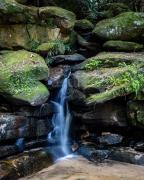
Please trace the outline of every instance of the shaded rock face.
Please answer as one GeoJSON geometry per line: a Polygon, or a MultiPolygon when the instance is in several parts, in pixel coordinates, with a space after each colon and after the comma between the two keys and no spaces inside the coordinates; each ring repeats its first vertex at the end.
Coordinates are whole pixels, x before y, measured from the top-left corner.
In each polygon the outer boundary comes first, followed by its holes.
{"type": "Polygon", "coordinates": [[[106,102],[108,103],[94,105],[96,106],[94,107],[85,108],[81,109],[79,106],[73,105],[75,106],[72,106],[74,111],[73,113],[74,119],[78,119],[84,124],[85,124],[90,127],[93,131],[98,130],[98,127],[102,127],[104,128],[111,127],[126,128],[128,125],[126,117],[126,111],[124,106],[122,105],[118,105],[118,103],[106,102]],[[80,110],[77,109],[79,108],[80,110]]]}
{"type": "Polygon", "coordinates": [[[125,13],[123,13],[113,18],[104,20],[98,23],[95,28],[93,32],[96,36],[102,39],[107,40],[128,40],[128,41],[132,40],[136,40],[140,38],[144,31],[144,26],[143,13],[127,12],[125,13]],[[128,27],[130,28],[127,28],[128,27]]]}
{"type": "Polygon", "coordinates": [[[24,50],[20,50],[20,51],[11,52],[7,54],[5,54],[0,57],[1,59],[1,70],[0,77],[1,75],[0,82],[0,93],[8,99],[11,99],[18,102],[30,104],[34,106],[40,105],[45,102],[48,99],[49,95],[48,89],[39,81],[42,80],[47,80],[48,76],[48,68],[43,58],[36,54],[24,50]]]}
{"type": "MultiPolygon", "coordinates": [[[[42,136],[47,136],[47,134],[51,129],[51,118],[52,110],[50,105],[49,104],[45,104],[40,107],[35,108],[27,107],[16,107],[12,109],[8,109],[7,113],[2,111],[0,114],[0,142],[7,140],[15,140],[21,138],[34,138],[42,136]]],[[[5,107],[6,108],[5,104],[3,107],[4,108],[5,107]]]]}

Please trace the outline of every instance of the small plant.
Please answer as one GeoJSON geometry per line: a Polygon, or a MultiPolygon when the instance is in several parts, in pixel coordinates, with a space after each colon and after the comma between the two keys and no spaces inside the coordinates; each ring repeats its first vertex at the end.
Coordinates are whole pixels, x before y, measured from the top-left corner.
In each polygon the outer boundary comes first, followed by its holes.
{"type": "Polygon", "coordinates": [[[135,92],[135,93],[137,97],[139,90],[140,92],[140,89],[144,87],[144,73],[142,72],[140,72],[139,67],[135,64],[133,65],[126,65],[125,67],[127,68],[126,72],[125,72],[121,75],[118,77],[110,77],[108,80],[108,84],[111,84],[113,86],[119,86],[125,84],[127,84],[127,87],[130,91],[135,92]]]}
{"type": "Polygon", "coordinates": [[[102,63],[100,60],[91,59],[84,67],[85,70],[90,71],[98,68],[102,63]]]}
{"type": "Polygon", "coordinates": [[[56,41],[49,42],[53,44],[53,46],[49,51],[47,55],[47,63],[50,64],[52,63],[52,57],[60,54],[64,54],[66,52],[70,52],[71,50],[71,48],[69,44],[64,44],[64,42],[60,40],[56,40],[56,41]]]}

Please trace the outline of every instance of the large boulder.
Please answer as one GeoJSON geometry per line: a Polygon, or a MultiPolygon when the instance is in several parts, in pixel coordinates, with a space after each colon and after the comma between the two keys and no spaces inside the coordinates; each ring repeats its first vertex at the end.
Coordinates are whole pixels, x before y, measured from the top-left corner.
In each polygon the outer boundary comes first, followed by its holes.
{"type": "Polygon", "coordinates": [[[107,50],[122,51],[127,52],[131,52],[142,51],[144,47],[143,45],[135,42],[122,41],[118,40],[110,40],[112,41],[108,41],[103,44],[103,47],[107,50]]]}
{"type": "Polygon", "coordinates": [[[86,96],[85,103],[89,104],[93,103],[94,104],[106,101],[113,99],[117,97],[124,96],[133,93],[133,92],[138,93],[138,91],[143,89],[143,70],[141,69],[143,66],[143,54],[137,53],[101,53],[96,56],[88,59],[80,65],[76,66],[73,70],[79,69],[79,71],[74,72],[72,78],[72,83],[74,87],[75,88],[83,92],[86,96]]]}
{"type": "Polygon", "coordinates": [[[48,7],[42,7],[40,8],[32,6],[28,7],[30,6],[23,5],[19,3],[15,0],[1,0],[0,5],[0,15],[1,19],[0,23],[2,24],[13,23],[17,23],[15,24],[21,23],[44,24],[44,25],[53,27],[54,26],[59,26],[68,29],[72,27],[74,25],[75,17],[74,13],[71,12],[61,8],[52,6],[48,7]]]}
{"type": "Polygon", "coordinates": [[[3,48],[10,49],[16,49],[23,48],[27,50],[31,50],[31,51],[36,48],[43,43],[47,43],[51,40],[59,40],[59,39],[70,43],[71,39],[72,29],[75,23],[75,14],[71,12],[61,8],[52,6],[44,7],[40,7],[28,6],[20,4],[14,0],[2,0],[0,3],[0,48],[5,49],[3,48]]]}
{"type": "Polygon", "coordinates": [[[144,15],[143,13],[129,12],[125,12],[113,18],[108,19],[101,21],[98,23],[97,23],[95,28],[93,31],[94,34],[98,37],[105,40],[129,40],[127,41],[133,40],[137,40],[144,32],[144,15]]]}
{"type": "Polygon", "coordinates": [[[102,52],[93,57],[89,58],[85,61],[79,65],[77,65],[74,67],[73,68],[74,72],[76,70],[93,70],[97,69],[101,67],[105,68],[112,67],[116,67],[122,64],[126,64],[128,65],[133,64],[144,63],[144,53],[135,53],[117,52],[102,52]]]}
{"type": "Polygon", "coordinates": [[[0,74],[0,91],[1,95],[2,95],[9,99],[14,99],[30,104],[34,106],[39,105],[43,103],[48,99],[49,93],[47,89],[40,81],[41,80],[47,80],[48,76],[48,68],[43,58],[36,54],[24,50],[20,50],[20,51],[11,52],[0,56],[1,61],[0,65],[1,69],[0,74]]]}

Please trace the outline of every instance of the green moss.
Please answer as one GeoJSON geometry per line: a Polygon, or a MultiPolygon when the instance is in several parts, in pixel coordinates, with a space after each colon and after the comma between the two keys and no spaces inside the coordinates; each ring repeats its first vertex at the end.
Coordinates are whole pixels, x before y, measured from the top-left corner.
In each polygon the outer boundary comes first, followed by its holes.
{"type": "Polygon", "coordinates": [[[144,63],[144,55],[141,53],[131,53],[115,52],[104,52],[100,53],[94,57],[88,59],[83,63],[80,65],[80,69],[84,69],[85,70],[90,71],[101,68],[120,67],[119,66],[123,63],[127,65],[134,64],[139,64],[144,63]]]}
{"type": "Polygon", "coordinates": [[[118,86],[106,91],[105,91],[101,93],[90,95],[86,100],[86,104],[101,103],[115,98],[121,96],[128,95],[126,94],[130,92],[128,91],[126,91],[125,85],[120,85],[122,86],[118,86]]]}
{"type": "Polygon", "coordinates": [[[137,51],[141,51],[144,47],[142,44],[139,44],[134,42],[120,41],[106,41],[108,42],[104,43],[103,47],[106,49],[112,50],[123,51],[129,52],[130,51],[135,51],[133,52],[137,51]]]}
{"type": "Polygon", "coordinates": [[[0,77],[0,93],[7,96],[28,102],[33,105],[37,104],[42,101],[47,98],[49,94],[47,88],[38,81],[40,80],[47,79],[48,77],[48,68],[43,58],[36,54],[26,51],[23,50],[19,51],[13,52],[6,54],[5,54],[0,57],[1,59],[0,68],[1,66],[0,77]],[[41,101],[40,101],[39,97],[41,97],[41,101]],[[39,99],[39,102],[38,101],[37,99],[39,99]]]}
{"type": "Polygon", "coordinates": [[[95,27],[94,26],[90,21],[86,19],[81,19],[83,20],[77,20],[75,24],[75,28],[77,29],[86,30],[91,30],[95,27]]]}
{"type": "Polygon", "coordinates": [[[143,16],[141,13],[129,12],[125,12],[113,18],[104,20],[99,22],[96,26],[93,32],[95,32],[93,33],[103,39],[114,40],[132,40],[136,39],[143,33],[144,27],[144,21],[143,16]]]}
{"type": "Polygon", "coordinates": [[[64,41],[58,40],[54,40],[56,41],[50,41],[46,43],[44,43],[38,46],[35,51],[38,53],[47,53],[49,57],[50,56],[53,56],[59,54],[64,54],[66,50],[66,45],[62,42],[64,41]]]}

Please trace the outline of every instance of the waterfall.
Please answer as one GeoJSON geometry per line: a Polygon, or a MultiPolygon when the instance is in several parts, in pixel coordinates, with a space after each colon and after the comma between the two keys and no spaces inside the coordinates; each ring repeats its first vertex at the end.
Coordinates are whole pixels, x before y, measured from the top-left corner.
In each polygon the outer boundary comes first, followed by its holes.
{"type": "Polygon", "coordinates": [[[62,86],[55,99],[55,101],[52,101],[52,102],[54,106],[54,113],[52,119],[53,127],[54,127],[53,131],[48,134],[48,141],[51,143],[57,143],[60,145],[60,149],[63,155],[65,156],[69,154],[68,139],[69,129],[71,121],[71,116],[69,110],[68,102],[67,101],[67,97],[68,81],[70,74],[69,72],[69,74],[64,80],[62,84],[62,86]]]}

